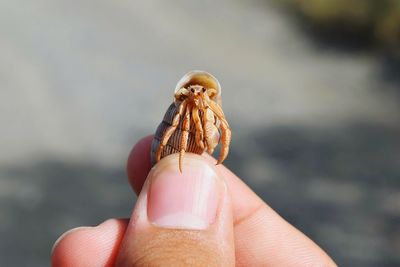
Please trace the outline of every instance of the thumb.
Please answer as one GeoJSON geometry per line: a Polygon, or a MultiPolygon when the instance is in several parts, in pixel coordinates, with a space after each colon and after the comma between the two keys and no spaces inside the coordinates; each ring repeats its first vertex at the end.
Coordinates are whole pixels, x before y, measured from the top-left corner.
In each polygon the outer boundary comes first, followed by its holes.
{"type": "Polygon", "coordinates": [[[177,154],[170,155],[159,162],[151,171],[139,196],[129,224],[121,247],[116,266],[235,266],[234,249],[233,226],[230,197],[225,182],[218,174],[215,167],[201,156],[187,153],[183,160],[183,173],[179,171],[177,154]]]}

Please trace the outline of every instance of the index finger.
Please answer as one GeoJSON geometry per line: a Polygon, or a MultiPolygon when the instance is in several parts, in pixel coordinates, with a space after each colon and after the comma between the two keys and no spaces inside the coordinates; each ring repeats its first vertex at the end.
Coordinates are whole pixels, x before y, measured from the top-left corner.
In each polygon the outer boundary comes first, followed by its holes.
{"type": "MultiPolygon", "coordinates": [[[[223,165],[217,165],[217,170],[226,181],[231,195],[234,226],[235,243],[236,263],[237,266],[311,266],[337,266],[330,257],[317,245],[302,233],[282,218],[261,199],[239,178],[223,165]]],[[[147,136],[138,142],[131,152],[128,159],[127,170],[129,181],[135,192],[139,193],[144,182],[151,167],[150,158],[150,149],[153,136],[147,136]]],[[[204,155],[215,164],[216,160],[210,156],[204,155]]]]}

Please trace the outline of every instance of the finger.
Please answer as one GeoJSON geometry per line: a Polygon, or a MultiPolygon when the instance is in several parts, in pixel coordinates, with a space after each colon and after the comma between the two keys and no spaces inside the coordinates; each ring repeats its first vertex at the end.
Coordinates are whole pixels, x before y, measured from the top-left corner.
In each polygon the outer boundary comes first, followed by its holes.
{"type": "Polygon", "coordinates": [[[115,261],[121,241],[125,232],[128,222],[127,220],[117,219],[110,219],[96,227],[81,227],[70,230],[61,236],[55,243],[53,247],[51,260],[53,267],[67,267],[71,266],[78,267],[110,267],[115,265],[115,261]]]}
{"type": "Polygon", "coordinates": [[[151,143],[154,136],[150,135],[140,140],[135,146],[132,150],[128,158],[127,167],[127,172],[129,179],[129,181],[136,194],[140,194],[139,193],[149,172],[151,168],[150,155],[151,143]]]}
{"type": "MultiPolygon", "coordinates": [[[[225,180],[228,186],[231,196],[234,226],[237,266],[244,266],[249,265],[256,266],[260,265],[279,266],[307,266],[313,263],[313,266],[336,266],[328,255],[311,240],[287,222],[266,204],[239,178],[223,165],[217,165],[216,169],[225,180]]],[[[136,186],[134,188],[137,193],[143,184],[146,177],[146,173],[150,170],[150,162],[144,163],[149,158],[144,155],[150,154],[150,144],[153,136],[149,136],[141,140],[138,145],[133,148],[127,167],[130,182],[136,186]]],[[[211,162],[215,164],[216,160],[205,153],[204,156],[211,162]]]]}
{"type": "Polygon", "coordinates": [[[234,256],[233,226],[230,197],[224,180],[218,176],[215,166],[199,155],[191,154],[186,155],[183,164],[183,173],[178,170],[178,154],[173,154],[161,160],[149,174],[147,180],[140,193],[123,241],[117,263],[118,267],[133,266],[234,266],[235,261],[234,256]]]}

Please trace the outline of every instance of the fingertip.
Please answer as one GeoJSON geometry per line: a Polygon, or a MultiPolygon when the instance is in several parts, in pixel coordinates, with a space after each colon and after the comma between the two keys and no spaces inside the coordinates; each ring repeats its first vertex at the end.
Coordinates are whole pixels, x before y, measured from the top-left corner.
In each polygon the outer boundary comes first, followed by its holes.
{"type": "Polygon", "coordinates": [[[122,239],[128,224],[128,220],[118,219],[110,219],[95,227],[79,227],[71,230],[63,234],[55,243],[53,247],[51,259],[53,267],[76,266],[113,266],[122,239]]]}
{"type": "Polygon", "coordinates": [[[52,267],[75,266],[79,266],[78,262],[82,263],[82,256],[79,251],[79,249],[75,249],[83,246],[87,248],[87,242],[86,238],[91,231],[92,231],[92,227],[80,227],[69,230],[65,233],[59,237],[53,246],[51,254],[52,267]]]}
{"type": "Polygon", "coordinates": [[[65,241],[68,235],[69,238],[74,232],[78,231],[93,228],[91,227],[81,226],[83,227],[78,227],[71,229],[64,233],[60,236],[57,239],[54,243],[51,250],[51,255],[53,255],[56,247],[58,247],[59,244],[63,239],[65,243],[65,241]]]}
{"type": "Polygon", "coordinates": [[[209,266],[233,266],[234,260],[233,227],[230,197],[225,181],[218,174],[215,166],[202,156],[187,152],[182,163],[182,173],[179,168],[179,154],[175,153],[165,157],[151,170],[141,191],[135,206],[132,217],[123,241],[117,262],[121,266],[176,266],[184,265],[209,266]]]}
{"type": "Polygon", "coordinates": [[[150,155],[151,145],[154,135],[150,135],[143,138],[137,142],[131,151],[127,163],[127,173],[129,182],[134,190],[136,194],[139,194],[146,178],[151,168],[150,155]]]}
{"type": "MultiPolygon", "coordinates": [[[[150,155],[151,149],[151,145],[154,135],[148,135],[137,142],[132,149],[128,157],[127,164],[127,174],[129,182],[131,186],[134,190],[136,194],[139,194],[148,175],[152,166],[151,165],[150,155]]],[[[224,166],[221,164],[217,164],[217,160],[213,157],[207,153],[203,153],[207,161],[218,167],[224,166]]]]}

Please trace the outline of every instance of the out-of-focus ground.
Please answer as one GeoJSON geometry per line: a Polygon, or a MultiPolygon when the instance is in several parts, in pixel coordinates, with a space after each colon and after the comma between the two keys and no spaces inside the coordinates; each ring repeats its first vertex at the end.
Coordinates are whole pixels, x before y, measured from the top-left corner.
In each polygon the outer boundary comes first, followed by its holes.
{"type": "Polygon", "coordinates": [[[363,46],[373,44],[377,47],[379,46],[389,51],[394,55],[400,56],[400,1],[396,0],[332,0],[328,1],[320,0],[271,0],[276,4],[287,9],[310,28],[332,41],[340,38],[342,43],[344,37],[348,43],[351,40],[363,46]]]}
{"type": "Polygon", "coordinates": [[[110,217],[129,217],[135,198],[126,180],[124,165],[131,146],[140,138],[154,131],[171,101],[174,85],[184,73],[193,69],[205,69],[218,77],[223,87],[224,110],[233,130],[231,153],[225,164],[237,173],[265,200],[286,219],[317,242],[342,266],[399,266],[400,257],[400,64],[375,52],[346,49],[311,38],[281,12],[261,1],[117,1],[93,0],[73,1],[59,0],[11,1],[1,0],[0,9],[0,266],[49,266],[50,248],[57,237],[70,228],[82,225],[94,225],[110,217]]]}

